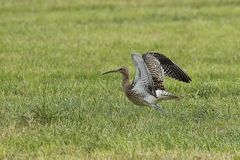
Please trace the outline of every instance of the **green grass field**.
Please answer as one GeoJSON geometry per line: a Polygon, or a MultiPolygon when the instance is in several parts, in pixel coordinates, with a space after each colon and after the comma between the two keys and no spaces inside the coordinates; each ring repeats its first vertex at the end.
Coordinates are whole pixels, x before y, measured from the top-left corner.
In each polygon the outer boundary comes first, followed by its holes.
{"type": "Polygon", "coordinates": [[[50,1],[12,0],[0,0],[0,123],[0,159],[171,159],[194,159],[198,160],[207,159],[240,159],[240,27],[240,2],[236,0],[218,0],[206,1],[184,0],[180,2],[176,0],[146,1],[104,1],[54,0],[50,1]],[[101,77],[101,72],[121,66],[128,66],[131,72],[131,77],[135,76],[130,54],[134,51],[141,53],[148,51],[158,51],[166,55],[178,64],[190,75],[193,81],[189,85],[167,78],[165,84],[167,89],[173,93],[184,96],[180,101],[165,101],[160,104],[168,112],[168,116],[163,116],[153,109],[137,106],[128,101],[121,90],[121,75],[115,74],[101,77]]]}

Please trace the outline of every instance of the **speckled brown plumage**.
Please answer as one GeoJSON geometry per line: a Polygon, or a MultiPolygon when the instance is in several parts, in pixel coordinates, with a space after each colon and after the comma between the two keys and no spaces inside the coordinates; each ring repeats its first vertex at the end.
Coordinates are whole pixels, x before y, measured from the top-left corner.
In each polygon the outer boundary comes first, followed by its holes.
{"type": "Polygon", "coordinates": [[[148,52],[144,54],[143,53],[143,58],[145,61],[146,62],[148,58],[154,57],[155,58],[159,61],[164,73],[164,75],[168,76],[177,80],[188,83],[192,80],[191,79],[186,72],[185,72],[176,64],[164,55],[160,53],[154,52],[148,52]]]}
{"type": "Polygon", "coordinates": [[[129,77],[129,72],[127,68],[123,67],[103,73],[104,74],[115,72],[119,72],[123,74],[122,84],[123,90],[128,99],[135,104],[140,105],[146,105],[158,109],[163,113],[163,109],[157,104],[158,101],[178,98],[178,97],[166,91],[163,84],[164,76],[168,76],[175,79],[188,83],[191,81],[190,77],[173,62],[168,58],[160,53],[152,52],[147,52],[141,56],[137,54],[132,54],[132,58],[135,68],[135,77],[132,83],[130,82],[129,77]]]}
{"type": "Polygon", "coordinates": [[[153,80],[154,88],[156,90],[165,90],[163,83],[163,70],[160,63],[155,57],[150,54],[145,54],[144,53],[143,58],[148,68],[153,80]]]}

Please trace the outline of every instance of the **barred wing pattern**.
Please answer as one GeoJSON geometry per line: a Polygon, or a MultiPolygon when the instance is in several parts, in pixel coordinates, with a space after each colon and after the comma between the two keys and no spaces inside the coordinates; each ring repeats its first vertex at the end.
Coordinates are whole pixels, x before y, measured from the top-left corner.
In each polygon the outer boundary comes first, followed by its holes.
{"type": "Polygon", "coordinates": [[[155,96],[156,96],[151,75],[143,59],[140,55],[136,54],[132,54],[132,58],[135,68],[135,77],[133,82],[133,86],[134,86],[133,90],[138,91],[142,93],[146,92],[150,93],[155,96]]]}
{"type": "Polygon", "coordinates": [[[160,61],[150,54],[145,54],[142,56],[147,66],[152,77],[154,88],[154,90],[165,90],[163,83],[164,74],[163,69],[160,63],[160,61]]]}
{"type": "MultiPolygon", "coordinates": [[[[188,83],[192,80],[191,79],[186,72],[185,72],[176,64],[168,58],[162,54],[154,52],[148,52],[144,54],[143,53],[143,58],[146,64],[147,63],[149,63],[147,59],[150,57],[155,57],[160,63],[161,67],[163,70],[164,75],[175,79],[184,82],[188,83]]],[[[162,81],[158,82],[162,84],[162,81]]],[[[147,64],[148,67],[149,64],[147,64]]]]}

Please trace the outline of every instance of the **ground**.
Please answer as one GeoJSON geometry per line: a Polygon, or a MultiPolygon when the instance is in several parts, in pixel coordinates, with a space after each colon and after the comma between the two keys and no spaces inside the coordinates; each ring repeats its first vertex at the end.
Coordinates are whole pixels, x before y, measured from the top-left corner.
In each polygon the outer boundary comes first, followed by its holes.
{"type": "Polygon", "coordinates": [[[240,57],[240,3],[236,0],[218,0],[206,1],[184,0],[180,2],[176,0],[126,1],[105,1],[53,0],[49,1],[13,0],[8,1],[0,0],[0,109],[0,159],[128,159],[236,159],[240,159],[240,57]],[[128,101],[121,90],[121,74],[116,74],[101,76],[102,72],[122,66],[130,67],[131,77],[135,76],[130,54],[134,52],[143,53],[147,51],[158,51],[165,54],[174,61],[189,74],[192,79],[190,85],[167,78],[165,82],[166,88],[171,92],[184,97],[179,101],[167,101],[159,103],[168,113],[165,117],[155,110],[147,107],[139,107],[128,101]]]}

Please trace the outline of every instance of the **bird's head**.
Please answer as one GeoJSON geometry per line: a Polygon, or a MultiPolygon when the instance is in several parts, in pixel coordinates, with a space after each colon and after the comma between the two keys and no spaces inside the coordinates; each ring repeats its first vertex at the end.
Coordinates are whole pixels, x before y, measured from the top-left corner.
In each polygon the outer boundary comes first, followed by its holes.
{"type": "Polygon", "coordinates": [[[129,74],[129,72],[127,68],[125,67],[120,67],[120,68],[112,70],[102,73],[102,75],[104,75],[110,73],[119,72],[123,74],[129,74]]]}

